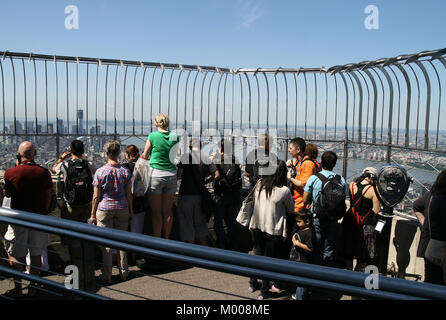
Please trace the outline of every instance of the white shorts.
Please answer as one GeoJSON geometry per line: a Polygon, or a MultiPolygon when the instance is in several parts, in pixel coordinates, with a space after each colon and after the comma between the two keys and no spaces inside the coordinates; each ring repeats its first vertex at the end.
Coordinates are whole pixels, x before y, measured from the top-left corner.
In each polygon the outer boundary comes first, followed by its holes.
{"type": "Polygon", "coordinates": [[[7,231],[4,237],[5,241],[5,249],[9,255],[15,258],[23,258],[27,256],[28,250],[32,257],[41,255],[43,250],[48,246],[49,240],[49,235],[46,233],[40,231],[19,226],[15,225],[8,225],[7,231]]]}

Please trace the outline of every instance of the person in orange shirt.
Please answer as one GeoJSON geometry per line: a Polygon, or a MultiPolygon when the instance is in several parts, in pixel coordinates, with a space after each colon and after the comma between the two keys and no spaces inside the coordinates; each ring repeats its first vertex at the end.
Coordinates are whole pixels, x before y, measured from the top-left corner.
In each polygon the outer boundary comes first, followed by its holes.
{"type": "MultiPolygon", "coordinates": [[[[309,156],[305,154],[306,144],[305,140],[299,137],[298,137],[291,140],[289,146],[289,153],[293,159],[287,160],[287,167],[289,168],[288,175],[288,179],[290,183],[292,190],[293,198],[295,202],[295,213],[299,212],[304,206],[303,198],[304,190],[305,185],[310,177],[311,176],[316,173],[316,167],[314,163],[309,156]]],[[[307,205],[307,209],[309,208],[307,205]]]]}

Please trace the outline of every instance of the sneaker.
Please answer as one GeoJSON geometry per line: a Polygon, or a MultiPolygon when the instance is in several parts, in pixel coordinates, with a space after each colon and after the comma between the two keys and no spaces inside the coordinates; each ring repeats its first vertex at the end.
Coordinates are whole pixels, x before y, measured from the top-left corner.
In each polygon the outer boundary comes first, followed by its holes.
{"type": "Polygon", "coordinates": [[[268,295],[263,293],[262,293],[258,296],[257,300],[264,300],[268,298],[268,295]]]}
{"type": "Polygon", "coordinates": [[[295,293],[291,295],[291,299],[294,300],[298,300],[296,298],[296,294],[295,293]]]}
{"type": "Polygon", "coordinates": [[[282,292],[280,291],[282,290],[277,287],[273,285],[272,285],[270,290],[273,292],[278,293],[282,292]]]}

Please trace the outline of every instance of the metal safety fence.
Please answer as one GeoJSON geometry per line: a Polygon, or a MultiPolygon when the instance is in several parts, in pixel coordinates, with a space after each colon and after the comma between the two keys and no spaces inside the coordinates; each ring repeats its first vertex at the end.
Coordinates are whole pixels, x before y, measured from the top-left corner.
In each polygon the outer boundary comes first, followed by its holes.
{"type": "Polygon", "coordinates": [[[200,135],[205,130],[229,131],[232,136],[247,138],[259,130],[275,131],[278,139],[285,142],[298,135],[308,140],[331,143],[343,143],[346,151],[349,143],[387,147],[385,159],[391,162],[391,148],[446,153],[446,145],[441,139],[445,124],[440,122],[444,101],[442,90],[446,73],[445,48],[396,57],[323,68],[234,69],[205,66],[46,55],[28,53],[0,52],[1,99],[0,134],[4,136],[145,136],[154,129],[154,117],[161,112],[167,114],[171,120],[171,129],[184,129],[190,133],[196,120],[200,135]]]}
{"type": "MultiPolygon", "coordinates": [[[[148,257],[157,258],[181,264],[209,269],[248,277],[252,276],[285,282],[333,292],[339,292],[359,297],[375,299],[446,299],[446,287],[442,286],[378,276],[376,281],[379,282],[379,289],[366,289],[365,283],[370,275],[362,273],[314,265],[252,255],[214,248],[200,246],[171,240],[163,239],[112,229],[102,228],[87,224],[14,210],[2,208],[0,212],[0,221],[6,223],[39,230],[45,232],[67,236],[105,246],[137,253],[148,257]]],[[[20,277],[45,284],[69,294],[76,294],[88,299],[104,299],[105,297],[84,291],[72,289],[64,289],[62,285],[24,274],[20,277]]],[[[18,276],[17,273],[1,266],[0,271],[3,275],[18,276]]]]}

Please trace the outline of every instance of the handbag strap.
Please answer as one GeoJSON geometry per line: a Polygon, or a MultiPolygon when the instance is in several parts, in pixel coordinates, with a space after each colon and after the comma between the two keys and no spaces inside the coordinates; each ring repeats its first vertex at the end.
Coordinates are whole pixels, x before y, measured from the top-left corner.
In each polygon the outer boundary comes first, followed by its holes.
{"type": "Polygon", "coordinates": [[[431,194],[429,198],[428,205],[426,209],[426,212],[429,224],[429,237],[432,238],[431,233],[431,227],[430,214],[429,210],[431,202],[433,195],[431,194]]]}

